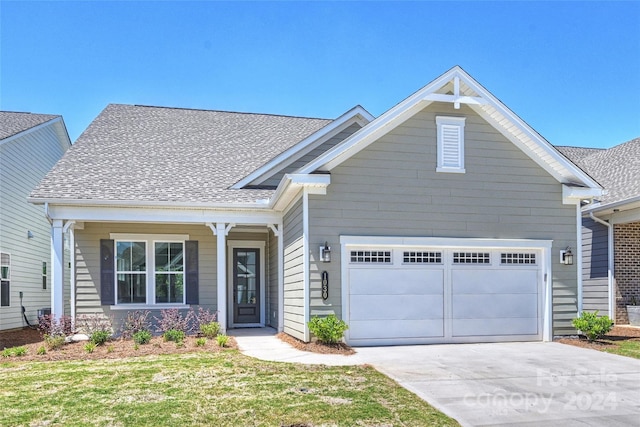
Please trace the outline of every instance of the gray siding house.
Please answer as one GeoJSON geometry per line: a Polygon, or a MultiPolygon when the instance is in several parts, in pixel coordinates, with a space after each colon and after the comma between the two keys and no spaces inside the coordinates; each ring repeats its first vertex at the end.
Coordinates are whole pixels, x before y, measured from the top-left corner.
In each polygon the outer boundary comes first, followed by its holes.
{"type": "MultiPolygon", "coordinates": [[[[312,338],[306,324],[312,317],[334,313],[349,323],[346,339],[352,345],[539,340],[574,332],[570,321],[582,309],[581,242],[581,202],[600,196],[602,188],[458,66],[453,68],[375,119],[359,105],[334,120],[109,104],[31,194],[30,202],[45,205],[52,221],[53,253],[62,254],[62,229],[70,230],[72,246],[71,296],[77,313],[102,313],[120,320],[129,310],[204,307],[217,311],[223,329],[270,326],[307,342],[312,338]],[[568,262],[571,251],[577,255],[575,264],[568,262]]],[[[61,313],[64,305],[62,258],[53,267],[54,313],[61,313]]]]}
{"type": "Polygon", "coordinates": [[[640,304],[640,161],[640,137],[607,149],[593,149],[574,147],[558,147],[566,156],[597,180],[605,189],[604,194],[583,207],[582,231],[583,235],[583,267],[582,272],[584,284],[583,302],[585,310],[599,310],[600,314],[607,314],[618,324],[628,324],[627,305],[640,304]]]}
{"type": "MultiPolygon", "coordinates": [[[[0,112],[0,304],[0,330],[17,328],[27,326],[21,307],[21,301],[25,307],[26,319],[32,324],[37,323],[37,311],[51,306],[50,249],[50,224],[42,213],[42,209],[26,202],[30,192],[63,155],[71,144],[62,116],[12,112],[0,112]]],[[[69,301],[67,297],[66,312],[70,312],[69,301]]]]}

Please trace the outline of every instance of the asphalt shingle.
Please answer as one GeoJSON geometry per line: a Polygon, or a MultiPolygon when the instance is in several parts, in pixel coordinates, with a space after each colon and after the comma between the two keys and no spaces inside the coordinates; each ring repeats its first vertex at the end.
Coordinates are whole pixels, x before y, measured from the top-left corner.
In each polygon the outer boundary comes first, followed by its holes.
{"type": "Polygon", "coordinates": [[[190,204],[215,203],[244,203],[269,198],[274,190],[254,189],[228,189],[235,183],[279,154],[328,124],[331,120],[272,115],[110,104],[103,110],[31,194],[31,198],[114,201],[173,202],[190,204]]]}
{"type": "Polygon", "coordinates": [[[23,112],[16,112],[0,111],[0,140],[2,140],[39,125],[59,117],[58,115],[40,114],[27,113],[23,112]]]}

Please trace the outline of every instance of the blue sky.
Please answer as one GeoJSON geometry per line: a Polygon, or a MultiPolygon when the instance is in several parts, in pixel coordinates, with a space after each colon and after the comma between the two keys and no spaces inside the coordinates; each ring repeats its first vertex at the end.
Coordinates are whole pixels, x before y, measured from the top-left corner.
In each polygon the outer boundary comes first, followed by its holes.
{"type": "Polygon", "coordinates": [[[141,1],[41,2],[0,0],[0,110],[62,114],[73,141],[108,103],[120,103],[240,111],[333,118],[359,103],[376,117],[453,66],[458,64],[553,144],[608,147],[640,136],[640,1],[621,2],[287,2],[141,1]]]}

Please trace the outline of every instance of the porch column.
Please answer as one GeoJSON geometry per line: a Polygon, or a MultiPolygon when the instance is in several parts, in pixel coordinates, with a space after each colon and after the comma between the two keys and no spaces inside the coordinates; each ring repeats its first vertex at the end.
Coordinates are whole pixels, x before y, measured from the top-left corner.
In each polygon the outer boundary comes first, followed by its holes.
{"type": "Polygon", "coordinates": [[[64,245],[63,220],[53,220],[51,231],[51,314],[58,319],[64,315],[64,245]]]}
{"type": "Polygon", "coordinates": [[[217,293],[218,321],[222,333],[226,333],[227,327],[227,283],[226,260],[226,223],[217,223],[215,233],[217,237],[217,293]]]}
{"type": "Polygon", "coordinates": [[[277,236],[278,240],[278,305],[279,309],[278,318],[278,331],[281,332],[284,330],[284,260],[284,236],[283,223],[278,224],[278,231],[279,231],[277,236]]]}

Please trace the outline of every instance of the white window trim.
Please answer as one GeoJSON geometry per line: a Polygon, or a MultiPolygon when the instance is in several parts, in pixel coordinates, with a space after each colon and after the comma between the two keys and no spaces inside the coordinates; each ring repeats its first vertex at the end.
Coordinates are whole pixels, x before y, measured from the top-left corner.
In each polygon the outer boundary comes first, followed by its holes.
{"type": "Polygon", "coordinates": [[[465,141],[464,130],[466,117],[460,117],[436,116],[437,132],[437,172],[452,173],[465,173],[465,169],[464,165],[465,161],[465,149],[464,151],[465,141]],[[443,133],[444,126],[456,126],[459,130],[458,150],[459,158],[459,164],[457,167],[443,166],[444,160],[443,137],[443,133]]]}
{"type": "Polygon", "coordinates": [[[135,303],[131,304],[123,303],[118,303],[117,286],[117,264],[114,270],[114,288],[116,304],[109,307],[116,310],[149,309],[154,308],[158,309],[173,308],[187,308],[190,306],[186,304],[186,284],[183,278],[183,299],[182,303],[155,303],[155,242],[170,243],[182,243],[185,251],[185,242],[190,239],[188,234],[183,235],[171,234],[140,234],[110,233],[110,239],[114,240],[114,247],[117,248],[117,242],[145,242],[146,270],[145,269],[146,281],[145,285],[147,302],[145,304],[135,303]]]}

